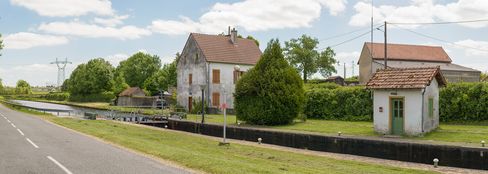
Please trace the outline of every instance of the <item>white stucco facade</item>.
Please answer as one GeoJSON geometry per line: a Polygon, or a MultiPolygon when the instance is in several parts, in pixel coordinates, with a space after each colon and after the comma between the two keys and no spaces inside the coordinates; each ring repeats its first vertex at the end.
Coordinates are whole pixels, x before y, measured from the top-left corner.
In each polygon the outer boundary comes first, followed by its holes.
{"type": "Polygon", "coordinates": [[[434,78],[430,83],[431,84],[424,89],[377,89],[373,91],[373,107],[374,130],[379,133],[384,134],[391,134],[392,122],[392,118],[390,102],[391,98],[403,98],[404,100],[403,130],[404,134],[414,136],[426,133],[438,127],[439,123],[439,87],[437,82],[434,78]],[[429,98],[433,98],[433,117],[429,116],[429,98]]]}
{"type": "MultiPolygon", "coordinates": [[[[209,66],[208,77],[210,77],[209,82],[209,94],[218,93],[220,94],[220,104],[226,102],[229,109],[234,109],[234,99],[233,94],[235,90],[234,77],[235,66],[238,65],[239,67],[239,71],[246,72],[254,66],[249,65],[221,63],[211,62],[210,61],[209,66]],[[220,84],[213,83],[213,77],[212,73],[214,69],[219,70],[220,72],[220,84]],[[224,99],[224,90],[226,94],[224,99]]],[[[209,97],[210,101],[210,105],[212,102],[212,97],[209,97]]]]}

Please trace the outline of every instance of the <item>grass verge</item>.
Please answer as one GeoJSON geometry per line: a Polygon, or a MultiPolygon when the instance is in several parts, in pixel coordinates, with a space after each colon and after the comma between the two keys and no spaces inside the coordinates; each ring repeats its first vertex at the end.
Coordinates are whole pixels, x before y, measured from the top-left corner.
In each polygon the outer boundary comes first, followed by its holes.
{"type": "Polygon", "coordinates": [[[188,135],[184,133],[169,131],[164,131],[114,122],[110,121],[92,120],[80,120],[69,118],[62,118],[46,115],[42,115],[43,118],[56,124],[87,134],[94,136],[115,144],[164,159],[173,161],[184,166],[194,169],[210,173],[342,173],[346,174],[367,173],[433,173],[435,172],[408,169],[367,163],[354,161],[342,160],[282,151],[272,149],[236,144],[232,144],[229,146],[218,146],[218,141],[204,137],[188,135]]]}

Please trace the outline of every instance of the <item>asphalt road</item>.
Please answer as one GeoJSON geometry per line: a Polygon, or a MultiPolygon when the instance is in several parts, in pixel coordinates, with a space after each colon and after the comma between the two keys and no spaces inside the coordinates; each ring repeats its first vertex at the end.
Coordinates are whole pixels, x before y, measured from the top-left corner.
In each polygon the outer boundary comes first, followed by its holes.
{"type": "Polygon", "coordinates": [[[163,164],[160,162],[116,147],[60,127],[46,122],[39,118],[11,110],[0,104],[0,173],[13,174],[90,174],[134,174],[189,173],[188,171],[163,164]]]}

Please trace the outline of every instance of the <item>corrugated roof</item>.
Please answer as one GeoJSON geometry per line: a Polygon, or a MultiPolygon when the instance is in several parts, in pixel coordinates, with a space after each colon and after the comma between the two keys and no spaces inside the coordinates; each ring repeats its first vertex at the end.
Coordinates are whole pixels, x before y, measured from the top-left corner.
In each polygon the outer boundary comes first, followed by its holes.
{"type": "Polygon", "coordinates": [[[369,81],[366,85],[367,88],[372,89],[422,89],[430,85],[431,82],[435,77],[440,86],[445,86],[446,82],[441,72],[439,66],[436,67],[426,67],[404,68],[393,68],[378,70],[369,81]]]}
{"type": "Polygon", "coordinates": [[[195,33],[191,33],[189,36],[194,38],[198,46],[202,51],[205,57],[208,62],[234,63],[239,64],[247,64],[252,65],[256,64],[260,57],[262,53],[261,51],[254,41],[252,40],[242,38],[238,38],[236,44],[232,43],[229,36],[221,35],[211,35],[195,33]]]}
{"type": "MultiPolygon", "coordinates": [[[[448,55],[442,47],[438,46],[413,45],[401,44],[387,44],[387,54],[388,54],[387,58],[390,60],[404,60],[417,61],[440,62],[444,62],[448,63],[453,62],[448,55]]],[[[368,49],[373,51],[373,59],[384,59],[384,43],[374,43],[366,42],[365,44],[368,49]]]]}

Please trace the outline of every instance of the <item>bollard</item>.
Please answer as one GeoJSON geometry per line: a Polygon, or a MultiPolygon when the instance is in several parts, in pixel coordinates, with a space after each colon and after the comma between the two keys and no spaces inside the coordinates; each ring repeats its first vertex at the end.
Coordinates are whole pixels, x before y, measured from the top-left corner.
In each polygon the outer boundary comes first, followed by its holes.
{"type": "Polygon", "coordinates": [[[485,147],[485,141],[483,139],[481,142],[481,146],[484,147],[485,147]]]}
{"type": "Polygon", "coordinates": [[[258,138],[258,144],[261,144],[262,142],[262,138],[258,138]]]}
{"type": "Polygon", "coordinates": [[[169,127],[166,125],[163,127],[166,129],[169,127]]]}
{"type": "Polygon", "coordinates": [[[238,122],[237,125],[240,126],[241,122],[238,122]]]}
{"type": "Polygon", "coordinates": [[[342,132],[338,132],[338,136],[341,136],[342,132]]]}
{"type": "Polygon", "coordinates": [[[440,161],[436,158],[433,159],[434,164],[434,168],[437,168],[438,166],[438,162],[440,161]]]}

